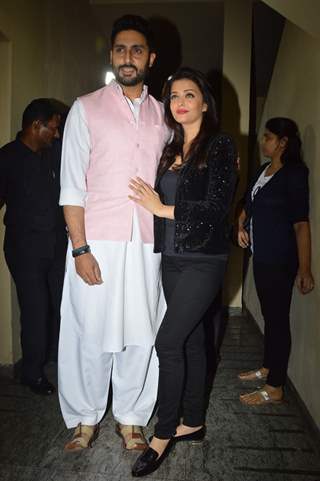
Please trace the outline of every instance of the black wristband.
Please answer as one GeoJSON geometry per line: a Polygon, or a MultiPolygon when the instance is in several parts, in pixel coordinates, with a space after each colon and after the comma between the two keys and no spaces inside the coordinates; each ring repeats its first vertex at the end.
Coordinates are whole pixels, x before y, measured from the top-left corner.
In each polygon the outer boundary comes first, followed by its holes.
{"type": "Polygon", "coordinates": [[[72,255],[74,258],[80,256],[84,254],[92,252],[91,251],[90,246],[86,244],[86,245],[83,246],[72,250],[72,255]]]}

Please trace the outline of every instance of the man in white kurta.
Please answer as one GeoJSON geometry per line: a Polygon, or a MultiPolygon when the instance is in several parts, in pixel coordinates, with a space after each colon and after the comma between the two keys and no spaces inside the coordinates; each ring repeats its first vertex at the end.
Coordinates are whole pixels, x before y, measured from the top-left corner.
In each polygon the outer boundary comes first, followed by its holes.
{"type": "Polygon", "coordinates": [[[105,411],[111,381],[113,396],[112,408],[119,432],[127,449],[144,449],[145,441],[139,426],[145,426],[151,416],[157,396],[158,364],[153,346],[156,332],[166,309],[161,287],[159,255],[153,253],[153,215],[131,202],[128,185],[131,178],[140,176],[153,186],[160,156],[169,134],[164,124],[162,105],[149,95],[143,80],[156,55],[152,52],[151,38],[146,21],[140,17],[126,16],[115,22],[111,38],[112,45],[111,60],[116,78],[110,85],[77,99],[72,107],[66,123],[62,157],[60,205],[63,205],[70,236],[61,313],[61,326],[59,350],[59,396],[62,413],[68,428],[76,428],[72,439],[64,448],[68,450],[77,450],[90,446],[97,435],[99,423],[105,411]]]}

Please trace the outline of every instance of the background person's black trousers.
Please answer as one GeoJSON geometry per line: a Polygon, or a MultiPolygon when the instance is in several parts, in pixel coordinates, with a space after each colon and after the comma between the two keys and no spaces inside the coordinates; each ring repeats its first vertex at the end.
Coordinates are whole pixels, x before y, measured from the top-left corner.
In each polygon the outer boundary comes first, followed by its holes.
{"type": "Polygon", "coordinates": [[[16,286],[17,293],[20,310],[22,363],[21,379],[26,382],[33,382],[43,376],[43,367],[50,356],[54,358],[57,354],[60,319],[60,308],[65,267],[65,257],[61,255],[52,259],[30,257],[6,251],[5,256],[7,264],[16,286]]]}
{"type": "Polygon", "coordinates": [[[162,439],[167,439],[175,434],[181,405],[184,425],[192,426],[201,426],[204,422],[205,385],[206,377],[206,350],[202,317],[221,287],[226,267],[226,259],[210,257],[193,258],[168,256],[162,256],[162,277],[167,306],[167,310],[157,336],[155,345],[159,360],[158,421],[155,427],[155,436],[162,439]]]}
{"type": "Polygon", "coordinates": [[[291,345],[290,319],[289,319],[292,294],[297,269],[293,266],[289,266],[278,264],[272,264],[264,263],[253,260],[253,266],[254,276],[257,293],[260,303],[265,325],[264,340],[264,356],[263,367],[268,368],[269,372],[267,380],[267,384],[276,387],[282,386],[285,384],[291,345]]]}

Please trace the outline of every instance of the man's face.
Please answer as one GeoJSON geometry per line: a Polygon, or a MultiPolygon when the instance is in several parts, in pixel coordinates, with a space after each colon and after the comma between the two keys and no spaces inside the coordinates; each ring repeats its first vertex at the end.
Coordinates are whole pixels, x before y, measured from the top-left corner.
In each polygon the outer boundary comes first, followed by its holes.
{"type": "Polygon", "coordinates": [[[38,125],[37,134],[40,148],[51,147],[54,138],[59,138],[59,134],[58,129],[60,122],[60,115],[55,115],[45,123],[38,121],[38,125]]]}
{"type": "Polygon", "coordinates": [[[135,86],[143,82],[147,74],[148,70],[152,65],[156,56],[155,53],[150,53],[145,37],[140,33],[134,30],[125,30],[120,32],[116,35],[112,49],[110,53],[110,59],[116,79],[122,86],[135,86]]]}

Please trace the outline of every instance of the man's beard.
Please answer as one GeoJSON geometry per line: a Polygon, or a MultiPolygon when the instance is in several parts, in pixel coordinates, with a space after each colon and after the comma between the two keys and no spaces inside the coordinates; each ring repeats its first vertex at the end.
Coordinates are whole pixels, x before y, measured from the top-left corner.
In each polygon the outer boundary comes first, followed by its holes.
{"type": "Polygon", "coordinates": [[[149,70],[148,65],[146,65],[144,69],[140,70],[137,69],[137,67],[131,64],[124,64],[116,67],[112,65],[114,73],[117,82],[124,86],[129,86],[127,87],[135,86],[144,81],[147,75],[149,70]],[[121,73],[121,69],[123,68],[130,68],[135,70],[136,74],[136,76],[131,78],[127,78],[122,76],[121,73]]]}

